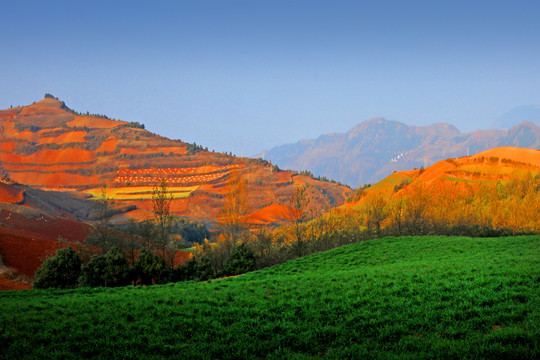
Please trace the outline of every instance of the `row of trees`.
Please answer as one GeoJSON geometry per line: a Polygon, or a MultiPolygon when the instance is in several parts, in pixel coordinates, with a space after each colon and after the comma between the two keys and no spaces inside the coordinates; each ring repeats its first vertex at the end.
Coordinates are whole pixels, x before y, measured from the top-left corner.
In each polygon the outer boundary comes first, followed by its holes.
{"type": "MultiPolygon", "coordinates": [[[[245,229],[240,221],[228,235],[228,239],[221,237],[214,243],[206,243],[197,247],[198,253],[209,258],[216,268],[220,267],[234,241],[244,243],[255,255],[257,268],[269,266],[312,253],[326,250],[350,243],[388,236],[417,235],[455,235],[479,237],[488,237],[540,232],[540,175],[533,176],[529,173],[522,178],[504,182],[484,184],[459,182],[442,184],[430,187],[414,184],[401,184],[399,189],[405,188],[405,195],[388,193],[375,193],[363,188],[365,199],[358,209],[335,209],[315,219],[310,219],[306,210],[309,203],[306,193],[306,188],[298,187],[290,202],[290,212],[286,217],[289,221],[288,225],[272,231],[245,229]]],[[[246,200],[236,200],[242,204],[246,200]]],[[[236,198],[231,195],[230,201],[236,198]]]]}
{"type": "Polygon", "coordinates": [[[209,259],[205,257],[195,258],[176,267],[163,262],[158,256],[147,250],[143,250],[132,264],[128,259],[124,251],[116,247],[112,247],[103,255],[94,254],[86,263],[74,248],[68,247],[58,250],[55,255],[46,260],[36,273],[33,287],[38,289],[53,288],[98,287],[113,287],[130,285],[148,285],[191,280],[200,281],[221,277],[241,274],[255,269],[255,257],[249,248],[241,244],[234,248],[223,269],[218,271],[213,267],[209,259]]]}

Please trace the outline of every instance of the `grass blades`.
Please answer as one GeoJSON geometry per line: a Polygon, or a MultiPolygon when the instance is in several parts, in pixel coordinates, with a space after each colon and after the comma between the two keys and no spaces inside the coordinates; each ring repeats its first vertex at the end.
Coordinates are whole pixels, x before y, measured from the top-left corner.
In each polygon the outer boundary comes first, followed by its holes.
{"type": "Polygon", "coordinates": [[[540,322],[540,236],[477,239],[458,237],[407,237],[372,240],[335,249],[241,276],[199,283],[191,282],[159,286],[62,290],[37,290],[0,293],[0,308],[7,325],[4,334],[0,335],[0,358],[159,358],[166,357],[192,359],[296,358],[440,359],[532,359],[539,355],[540,322]]]}

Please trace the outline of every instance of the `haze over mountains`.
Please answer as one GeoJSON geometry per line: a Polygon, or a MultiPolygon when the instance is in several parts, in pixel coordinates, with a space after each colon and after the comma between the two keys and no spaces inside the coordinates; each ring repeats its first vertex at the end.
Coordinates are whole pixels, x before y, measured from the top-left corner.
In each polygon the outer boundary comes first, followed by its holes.
{"type": "MultiPolygon", "coordinates": [[[[540,128],[537,123],[526,121],[511,127],[507,130],[480,130],[468,133],[461,133],[455,126],[447,124],[434,124],[426,126],[410,126],[400,122],[387,120],[382,117],[364,121],[345,133],[325,134],[316,139],[305,140],[292,144],[288,144],[276,147],[262,153],[261,157],[272,162],[285,169],[306,170],[311,172],[316,176],[322,176],[339,181],[354,187],[379,181],[393,172],[425,167],[444,159],[475,154],[494,147],[511,146],[536,149],[540,148],[540,128]]],[[[533,119],[537,107],[530,108],[516,109],[514,114],[509,113],[500,119],[500,125],[509,124],[517,116],[533,119]]]]}

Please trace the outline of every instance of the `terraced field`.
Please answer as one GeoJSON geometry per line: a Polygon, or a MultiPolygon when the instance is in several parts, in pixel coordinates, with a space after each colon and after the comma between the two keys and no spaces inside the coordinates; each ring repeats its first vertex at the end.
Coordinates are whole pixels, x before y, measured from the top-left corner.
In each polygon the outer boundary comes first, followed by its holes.
{"type": "Polygon", "coordinates": [[[240,169],[241,165],[237,164],[228,166],[207,166],[183,168],[154,168],[132,169],[124,169],[117,171],[116,175],[113,181],[114,183],[129,184],[159,184],[163,179],[168,184],[201,184],[212,183],[218,181],[222,181],[227,178],[231,170],[240,169]]]}
{"type": "MultiPolygon", "coordinates": [[[[151,186],[129,186],[129,187],[107,188],[107,196],[114,200],[151,200],[154,188],[151,186]]],[[[168,187],[168,193],[175,199],[179,199],[188,197],[193,192],[198,189],[199,186],[192,186],[190,187],[168,187]]],[[[102,195],[102,189],[92,189],[87,191],[95,197],[98,198],[102,195]]]]}

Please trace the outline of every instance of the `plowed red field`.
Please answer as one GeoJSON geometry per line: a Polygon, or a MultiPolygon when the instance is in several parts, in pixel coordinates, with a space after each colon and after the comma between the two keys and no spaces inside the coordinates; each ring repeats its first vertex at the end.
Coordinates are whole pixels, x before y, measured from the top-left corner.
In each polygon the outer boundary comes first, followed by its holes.
{"type": "Polygon", "coordinates": [[[23,191],[7,184],[1,183],[0,184],[0,202],[11,203],[17,203],[22,201],[24,197],[23,195],[23,191]]]}
{"type": "Polygon", "coordinates": [[[54,254],[57,249],[70,245],[68,243],[51,240],[40,236],[30,236],[20,231],[3,227],[0,227],[0,253],[6,266],[16,269],[18,273],[32,278],[37,270],[46,258],[54,254]]]}
{"type": "Polygon", "coordinates": [[[86,176],[78,175],[62,172],[55,172],[53,173],[12,173],[11,178],[17,182],[29,185],[44,186],[60,186],[96,185],[102,184],[97,176],[86,176]]]}
{"type": "Polygon", "coordinates": [[[34,154],[25,156],[11,153],[0,153],[0,159],[2,162],[17,163],[44,164],[71,163],[78,163],[91,161],[96,159],[94,152],[82,149],[74,148],[69,149],[53,150],[40,150],[35,152],[34,154]]]}
{"type": "Polygon", "coordinates": [[[15,281],[4,275],[0,275],[0,291],[13,290],[26,290],[31,289],[31,285],[28,283],[21,281],[15,281]]]}

